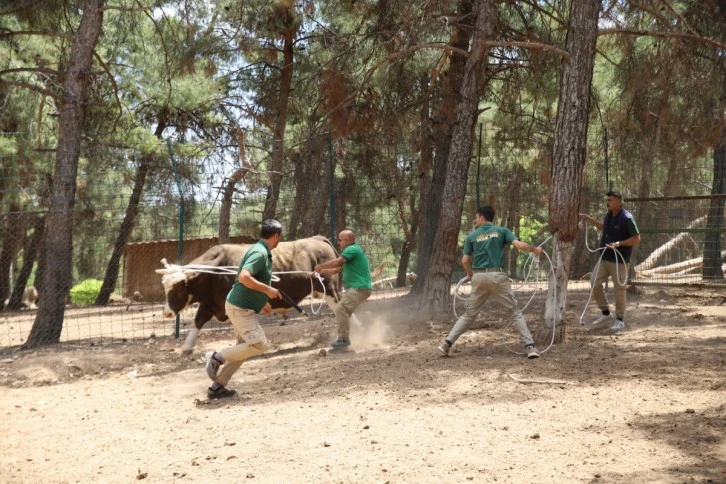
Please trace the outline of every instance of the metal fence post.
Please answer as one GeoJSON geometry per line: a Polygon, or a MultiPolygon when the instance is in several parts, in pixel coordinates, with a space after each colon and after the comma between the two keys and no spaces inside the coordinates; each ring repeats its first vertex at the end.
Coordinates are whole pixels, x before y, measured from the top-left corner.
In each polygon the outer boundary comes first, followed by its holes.
{"type": "MultiPolygon", "coordinates": [[[[179,220],[178,243],[178,263],[181,265],[183,261],[183,249],[184,227],[184,205],[183,194],[180,176],[177,163],[173,154],[171,140],[167,138],[167,144],[169,156],[171,161],[174,174],[180,199],[179,200],[179,220]]],[[[177,313],[175,323],[175,338],[179,339],[180,327],[180,317],[177,313]]]]}

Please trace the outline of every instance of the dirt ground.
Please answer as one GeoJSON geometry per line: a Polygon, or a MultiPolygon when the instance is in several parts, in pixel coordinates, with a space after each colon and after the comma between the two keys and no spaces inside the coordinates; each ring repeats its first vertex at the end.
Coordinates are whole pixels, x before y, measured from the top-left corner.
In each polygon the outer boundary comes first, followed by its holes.
{"type": "MultiPolygon", "coordinates": [[[[359,312],[365,326],[353,334],[354,351],[321,355],[335,328],[331,317],[265,325],[272,351],[245,364],[229,385],[241,394],[236,398],[200,405],[209,382],[201,362],[204,351],[223,348],[233,342],[230,331],[202,331],[193,357],[181,358],[181,340],[154,337],[142,342],[101,346],[58,345],[29,353],[10,348],[0,352],[0,413],[3,422],[0,443],[0,482],[23,482],[377,482],[589,482],[726,482],[726,288],[645,289],[630,297],[626,331],[614,335],[606,328],[581,327],[577,322],[589,294],[582,292],[569,294],[566,341],[549,349],[538,361],[522,357],[511,327],[495,305],[488,304],[480,325],[463,336],[448,359],[435,350],[455,319],[423,317],[407,299],[370,302],[359,312]]],[[[538,297],[524,313],[531,327],[535,327],[543,302],[538,297]]],[[[586,316],[593,320],[598,312],[592,304],[586,316]]]]}

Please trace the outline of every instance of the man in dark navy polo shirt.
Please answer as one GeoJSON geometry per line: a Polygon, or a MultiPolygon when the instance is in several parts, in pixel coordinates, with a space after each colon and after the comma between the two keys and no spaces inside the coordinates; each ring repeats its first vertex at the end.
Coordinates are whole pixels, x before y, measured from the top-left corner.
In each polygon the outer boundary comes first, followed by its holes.
{"type": "Polygon", "coordinates": [[[630,260],[633,246],[638,245],[640,241],[640,234],[633,215],[622,207],[622,194],[610,190],[607,194],[606,204],[608,211],[602,223],[586,214],[580,214],[580,218],[596,226],[602,233],[600,247],[604,252],[596,273],[592,279],[593,289],[593,295],[602,313],[592,324],[598,324],[612,321],[613,317],[609,309],[609,304],[603,287],[609,276],[613,280],[615,299],[615,319],[612,323],[611,328],[615,332],[624,329],[624,320],[626,304],[626,286],[630,260]]]}

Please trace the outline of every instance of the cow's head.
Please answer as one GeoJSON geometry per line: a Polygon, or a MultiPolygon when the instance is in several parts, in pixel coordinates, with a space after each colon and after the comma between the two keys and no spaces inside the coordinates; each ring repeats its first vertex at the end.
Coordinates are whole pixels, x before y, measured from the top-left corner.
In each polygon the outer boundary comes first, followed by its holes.
{"type": "Polygon", "coordinates": [[[166,301],[163,313],[164,317],[171,319],[192,303],[192,295],[189,291],[187,286],[189,281],[198,275],[198,273],[186,270],[181,266],[167,263],[166,259],[162,259],[161,261],[165,268],[156,270],[156,272],[163,275],[162,280],[166,297],[166,301]]]}

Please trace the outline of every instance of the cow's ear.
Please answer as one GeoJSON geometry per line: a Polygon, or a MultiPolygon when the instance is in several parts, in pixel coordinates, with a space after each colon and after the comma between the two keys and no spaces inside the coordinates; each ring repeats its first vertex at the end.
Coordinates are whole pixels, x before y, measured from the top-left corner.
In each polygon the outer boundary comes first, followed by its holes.
{"type": "Polygon", "coordinates": [[[156,273],[164,275],[167,274],[168,270],[169,269],[156,269],[155,271],[156,273]]]}

